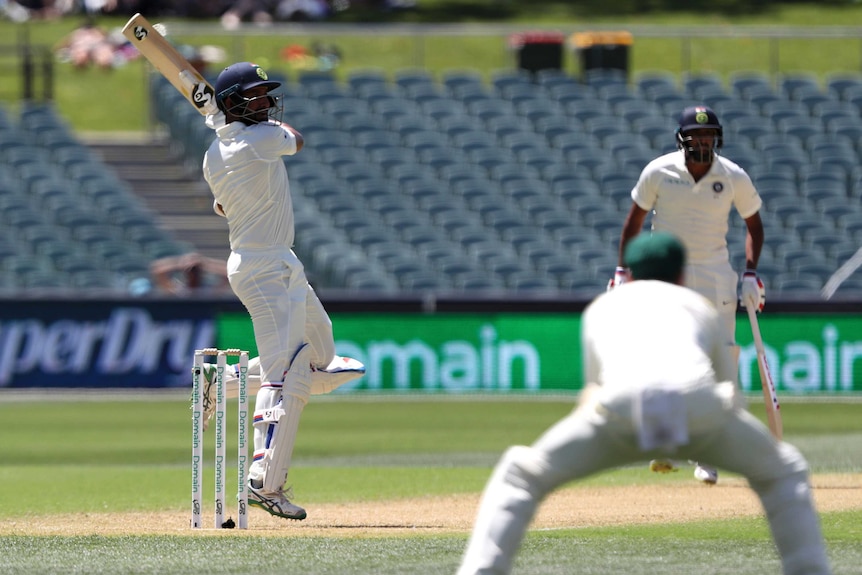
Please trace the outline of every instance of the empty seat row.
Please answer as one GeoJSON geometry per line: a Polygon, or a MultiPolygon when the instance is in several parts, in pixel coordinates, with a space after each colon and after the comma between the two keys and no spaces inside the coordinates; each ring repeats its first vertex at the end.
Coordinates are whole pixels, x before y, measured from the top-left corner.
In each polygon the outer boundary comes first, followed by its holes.
{"type": "MultiPolygon", "coordinates": [[[[351,73],[343,83],[328,74],[301,74],[286,83],[290,121],[308,137],[303,153],[285,159],[298,205],[308,208],[297,212],[297,245],[320,285],[356,289],[463,289],[481,284],[508,289],[601,289],[616,258],[616,245],[631,191],[642,167],[654,157],[674,149],[675,116],[684,105],[710,99],[725,124],[725,154],[748,170],[766,201],[763,212],[768,244],[788,238],[819,259],[820,267],[795,262],[791,284],[764,274],[768,287],[784,294],[806,284],[799,279],[815,273],[823,285],[830,270],[837,269],[858,233],[851,223],[860,212],[857,161],[861,139],[838,125],[857,125],[860,116],[845,97],[852,92],[850,76],[816,89],[803,78],[766,78],[741,73],[727,84],[705,75],[677,78],[667,74],[640,75],[632,84],[618,74],[592,74],[584,82],[554,70],[533,77],[514,71],[499,71],[486,80],[476,72],[462,70],[435,76],[420,70],[402,70],[389,77],[376,70],[351,73]],[[498,253],[514,252],[513,259],[491,265],[476,258],[472,246],[492,246],[498,253]],[[434,262],[430,248],[455,252],[455,261],[434,262]],[[311,221],[322,217],[332,221],[326,232],[312,231],[311,221]],[[828,239],[837,225],[846,235],[828,239]],[[557,254],[553,266],[548,266],[547,253],[557,254]],[[529,283],[521,275],[540,278],[529,283]]],[[[175,93],[157,92],[174,110],[158,114],[167,120],[182,114],[192,119],[175,93]]],[[[788,265],[789,250],[766,250],[762,259],[765,269],[788,265]]],[[[213,137],[179,122],[169,128],[191,139],[213,137]]],[[[737,222],[728,243],[739,259],[744,230],[737,222]]],[[[203,142],[189,142],[189,154],[202,154],[203,142]]]]}

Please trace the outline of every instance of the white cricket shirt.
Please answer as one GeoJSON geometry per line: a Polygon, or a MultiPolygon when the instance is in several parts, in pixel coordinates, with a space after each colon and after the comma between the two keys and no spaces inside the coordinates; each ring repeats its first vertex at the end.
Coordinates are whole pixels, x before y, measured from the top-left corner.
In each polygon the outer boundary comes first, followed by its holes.
{"type": "Polygon", "coordinates": [[[582,318],[581,343],[584,365],[585,383],[596,383],[602,386],[605,398],[655,386],[680,389],[704,382],[733,380],[734,367],[718,313],[709,301],[691,289],[656,280],[638,280],[626,283],[598,297],[587,307],[582,318]]]}
{"type": "Polygon", "coordinates": [[[733,162],[717,155],[708,173],[696,183],[685,165],[684,152],[680,150],[656,158],[645,167],[631,193],[632,200],[641,208],[647,211],[654,210],[652,225],[653,230],[671,232],[680,238],[687,250],[689,262],[698,263],[708,263],[729,260],[727,248],[728,217],[733,206],[744,220],[761,210],[762,201],[747,173],[733,162]]]}
{"type": "Polygon", "coordinates": [[[233,251],[244,249],[291,248],[294,241],[294,220],[288,176],[282,156],[296,154],[296,138],[290,131],[274,123],[265,123],[247,126],[239,121],[216,127],[217,137],[206,152],[203,162],[203,173],[217,202],[221,205],[228,221],[230,246],[233,251]]]}

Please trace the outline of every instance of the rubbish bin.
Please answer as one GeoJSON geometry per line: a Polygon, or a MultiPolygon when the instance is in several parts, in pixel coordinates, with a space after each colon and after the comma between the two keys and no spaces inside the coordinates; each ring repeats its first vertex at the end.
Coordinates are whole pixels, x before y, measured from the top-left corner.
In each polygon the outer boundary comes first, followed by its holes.
{"type": "Polygon", "coordinates": [[[517,67],[535,74],[538,70],[550,69],[561,70],[563,65],[563,52],[564,36],[561,32],[545,31],[512,34],[509,38],[509,46],[515,52],[517,67]]]}
{"type": "Polygon", "coordinates": [[[625,31],[610,31],[608,32],[593,32],[575,33],[572,38],[572,43],[578,54],[582,75],[586,75],[588,71],[598,69],[620,70],[628,77],[629,67],[629,51],[632,44],[632,34],[625,31]]]}

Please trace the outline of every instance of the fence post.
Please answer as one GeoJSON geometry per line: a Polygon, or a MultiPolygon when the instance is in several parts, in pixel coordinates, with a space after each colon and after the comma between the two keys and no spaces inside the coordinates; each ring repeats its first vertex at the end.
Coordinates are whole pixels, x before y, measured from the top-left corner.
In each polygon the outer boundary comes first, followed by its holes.
{"type": "Polygon", "coordinates": [[[45,47],[42,47],[42,53],[43,97],[45,101],[53,101],[53,62],[51,50],[45,47]]]}
{"type": "Polygon", "coordinates": [[[25,100],[33,100],[33,71],[32,54],[29,46],[24,46],[22,49],[22,67],[21,71],[22,75],[22,85],[23,89],[22,98],[25,100]]]}

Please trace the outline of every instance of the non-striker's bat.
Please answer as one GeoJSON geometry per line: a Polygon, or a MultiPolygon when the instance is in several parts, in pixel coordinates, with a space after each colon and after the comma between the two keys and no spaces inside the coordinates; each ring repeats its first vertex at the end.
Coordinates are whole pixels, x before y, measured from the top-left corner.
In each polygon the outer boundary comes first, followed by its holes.
{"type": "Polygon", "coordinates": [[[147,19],[138,13],[131,18],[123,28],[122,33],[141,54],[203,115],[212,114],[218,112],[213,88],[206,80],[147,19]]]}
{"type": "Polygon", "coordinates": [[[768,423],[771,432],[776,439],[782,439],[783,430],[782,417],[780,411],[780,406],[768,363],[756,313],[751,307],[746,307],[751,326],[757,357],[768,423]]]}

